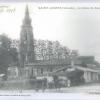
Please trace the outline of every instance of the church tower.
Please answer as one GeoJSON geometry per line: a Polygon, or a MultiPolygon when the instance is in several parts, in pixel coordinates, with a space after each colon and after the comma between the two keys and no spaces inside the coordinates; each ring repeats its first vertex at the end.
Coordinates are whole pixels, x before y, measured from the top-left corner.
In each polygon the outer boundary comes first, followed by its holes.
{"type": "Polygon", "coordinates": [[[20,57],[20,66],[23,67],[24,67],[25,64],[34,62],[35,58],[34,47],[34,41],[32,28],[31,24],[31,20],[29,14],[28,6],[26,6],[25,15],[21,29],[20,36],[20,43],[19,47],[20,57]]]}

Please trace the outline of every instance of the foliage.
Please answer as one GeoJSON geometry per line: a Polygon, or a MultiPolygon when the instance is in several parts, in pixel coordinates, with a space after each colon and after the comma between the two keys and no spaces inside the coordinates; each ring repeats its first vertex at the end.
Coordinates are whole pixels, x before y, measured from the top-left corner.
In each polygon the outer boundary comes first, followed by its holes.
{"type": "Polygon", "coordinates": [[[54,41],[44,40],[35,40],[35,49],[36,59],[39,60],[45,60],[60,59],[66,59],[69,55],[70,50],[66,47],[61,45],[58,41],[54,41]]]}
{"type": "Polygon", "coordinates": [[[11,63],[12,64],[19,62],[18,61],[18,56],[17,49],[11,46],[11,39],[9,38],[4,34],[0,35],[0,73],[4,73],[7,74],[7,69],[11,63]]]}
{"type": "Polygon", "coordinates": [[[70,80],[72,85],[76,85],[80,84],[84,82],[84,80],[83,76],[84,72],[80,70],[76,69],[75,70],[68,73],[67,75],[70,80]]]}
{"type": "Polygon", "coordinates": [[[84,62],[82,62],[82,67],[87,67],[87,64],[84,62]]]}

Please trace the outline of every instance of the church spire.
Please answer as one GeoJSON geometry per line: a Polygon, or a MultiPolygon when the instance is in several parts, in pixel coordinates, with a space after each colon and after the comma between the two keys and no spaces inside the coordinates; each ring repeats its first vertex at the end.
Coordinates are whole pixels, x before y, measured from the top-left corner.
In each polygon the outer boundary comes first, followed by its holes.
{"type": "Polygon", "coordinates": [[[31,20],[29,14],[29,9],[27,4],[25,11],[25,15],[23,23],[25,25],[31,25],[31,20]]]}
{"type": "Polygon", "coordinates": [[[25,16],[25,17],[29,17],[29,12],[28,5],[26,5],[25,16]]]}
{"type": "Polygon", "coordinates": [[[25,62],[26,63],[30,63],[34,62],[35,58],[34,47],[34,43],[33,32],[31,24],[31,19],[30,19],[28,6],[26,6],[25,13],[25,17],[24,18],[22,27],[20,35],[20,61],[21,67],[24,67],[25,62]]]}

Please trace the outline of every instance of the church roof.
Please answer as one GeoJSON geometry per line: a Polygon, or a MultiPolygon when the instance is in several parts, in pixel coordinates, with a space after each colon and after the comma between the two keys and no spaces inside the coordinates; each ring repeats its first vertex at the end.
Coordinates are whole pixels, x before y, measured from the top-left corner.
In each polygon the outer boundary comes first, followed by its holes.
{"type": "Polygon", "coordinates": [[[49,66],[54,65],[52,66],[57,65],[55,66],[60,65],[58,66],[63,65],[69,65],[71,63],[70,59],[63,59],[59,60],[47,60],[41,61],[43,60],[37,60],[33,63],[26,64],[26,65],[30,65],[31,67],[31,65],[40,66],[41,65],[42,66],[51,65],[49,66]]]}
{"type": "MultiPolygon", "coordinates": [[[[37,60],[32,63],[26,64],[27,65],[67,65],[71,64],[71,59],[69,58],[65,58],[67,59],[59,59],[45,60],[37,60]]],[[[91,56],[87,57],[89,56],[79,56],[78,58],[74,60],[74,64],[77,65],[82,65],[83,61],[84,62],[87,64],[92,64],[93,65],[95,61],[93,57],[91,56]]]]}

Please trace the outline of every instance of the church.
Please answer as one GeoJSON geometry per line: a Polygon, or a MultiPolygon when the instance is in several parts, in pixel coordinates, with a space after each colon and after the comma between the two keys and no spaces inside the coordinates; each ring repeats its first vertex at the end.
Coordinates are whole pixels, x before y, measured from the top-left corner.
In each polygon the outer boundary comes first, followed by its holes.
{"type": "Polygon", "coordinates": [[[82,62],[81,60],[74,60],[74,64],[71,59],[67,58],[69,59],[56,60],[40,61],[39,59],[39,61],[35,59],[34,44],[34,40],[33,29],[31,23],[31,19],[29,15],[29,10],[27,5],[25,12],[25,15],[21,29],[20,35],[19,52],[19,59],[20,65],[19,67],[15,66],[10,66],[8,69],[8,80],[26,80],[24,79],[28,80],[35,77],[45,77],[55,75],[62,77],[67,77],[66,74],[66,73],[69,69],[70,71],[74,69],[74,70],[76,69],[80,70],[84,72],[84,74],[83,76],[86,82],[91,82],[99,80],[100,72],[100,70],[96,69],[88,68],[89,67],[85,68],[84,68],[81,66],[82,62]]]}

